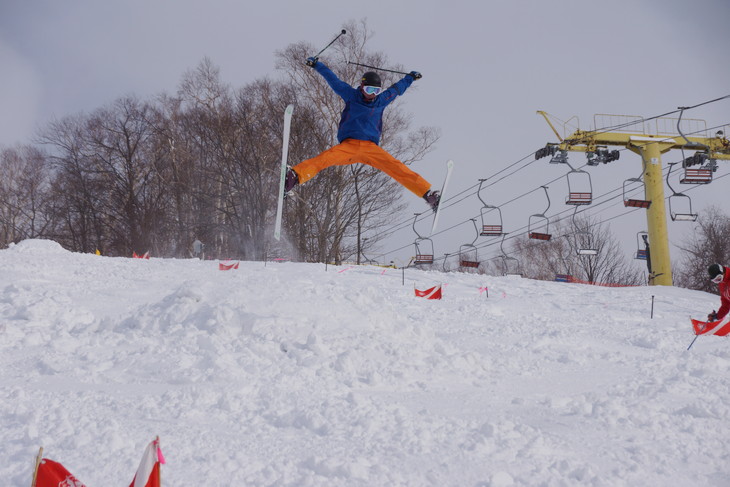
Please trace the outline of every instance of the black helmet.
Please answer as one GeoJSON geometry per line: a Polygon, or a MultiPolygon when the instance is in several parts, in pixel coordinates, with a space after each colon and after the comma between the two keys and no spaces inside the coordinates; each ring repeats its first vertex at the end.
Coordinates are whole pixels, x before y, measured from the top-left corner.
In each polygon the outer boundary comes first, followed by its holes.
{"type": "Polygon", "coordinates": [[[718,275],[720,275],[724,273],[724,268],[720,264],[714,263],[716,264],[711,264],[708,268],[708,273],[710,277],[711,280],[715,279],[718,275]]]}
{"type": "Polygon", "coordinates": [[[365,86],[371,86],[382,87],[381,77],[375,72],[369,71],[364,73],[361,79],[361,84],[365,86]]]}

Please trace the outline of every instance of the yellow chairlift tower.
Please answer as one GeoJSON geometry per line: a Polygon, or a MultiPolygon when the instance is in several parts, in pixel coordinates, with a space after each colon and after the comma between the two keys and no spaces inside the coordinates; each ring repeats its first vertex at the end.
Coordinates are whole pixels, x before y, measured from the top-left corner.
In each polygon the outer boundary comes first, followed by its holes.
{"type": "Polygon", "coordinates": [[[686,169],[693,165],[701,165],[700,169],[690,169],[695,175],[698,171],[704,178],[702,182],[709,183],[717,166],[716,160],[730,160],[730,143],[721,130],[712,137],[707,137],[706,130],[696,129],[707,125],[701,120],[681,120],[684,108],[680,107],[680,117],[676,119],[662,117],[646,120],[641,117],[614,115],[595,115],[594,121],[607,119],[618,123],[599,125],[611,128],[588,131],[577,130],[563,139],[550,121],[546,112],[538,111],[545,119],[559,140],[557,144],[549,143],[535,154],[537,159],[550,155],[556,163],[567,160],[567,151],[585,152],[590,166],[610,162],[619,159],[619,150],[609,151],[608,147],[624,147],[640,155],[643,162],[642,178],[645,190],[645,200],[652,203],[647,207],[647,222],[649,241],[651,245],[652,274],[650,284],[673,286],[667,227],[667,219],[664,192],[664,184],[661,155],[671,150],[693,151],[693,155],[683,159],[682,166],[686,169]]]}

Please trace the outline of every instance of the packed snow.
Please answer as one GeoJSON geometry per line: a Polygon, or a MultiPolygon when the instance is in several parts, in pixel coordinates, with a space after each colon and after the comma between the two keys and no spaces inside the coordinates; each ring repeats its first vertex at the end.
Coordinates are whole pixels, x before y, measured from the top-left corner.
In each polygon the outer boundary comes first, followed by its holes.
{"type": "Polygon", "coordinates": [[[462,273],[326,264],[243,262],[237,270],[219,271],[218,261],[116,258],[68,252],[52,241],[28,240],[0,251],[0,472],[3,485],[30,486],[35,456],[42,445],[45,456],[61,463],[88,487],[129,486],[146,445],[158,435],[167,461],[161,472],[165,486],[638,486],[730,486],[730,342],[722,337],[700,336],[688,352],[693,335],[689,317],[702,318],[720,303],[716,295],[670,287],[614,288],[462,273]],[[443,283],[443,300],[415,298],[414,287],[422,289],[443,283]]]}

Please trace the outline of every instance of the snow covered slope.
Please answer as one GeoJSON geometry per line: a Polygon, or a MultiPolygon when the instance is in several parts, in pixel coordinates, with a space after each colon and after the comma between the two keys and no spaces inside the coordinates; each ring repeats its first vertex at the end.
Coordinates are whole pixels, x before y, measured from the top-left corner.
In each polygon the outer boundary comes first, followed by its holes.
{"type": "Polygon", "coordinates": [[[111,258],[67,252],[54,242],[30,240],[0,251],[0,476],[3,485],[30,486],[33,460],[41,445],[47,457],[60,462],[89,487],[128,486],[146,445],[158,434],[167,462],[162,472],[163,486],[251,486],[677,486],[730,485],[730,342],[724,338],[703,336],[686,352],[693,337],[688,316],[702,317],[719,303],[716,296],[671,287],[607,288],[504,277],[406,270],[404,286],[401,270],[312,264],[243,262],[238,270],[220,272],[215,261],[111,258]],[[414,297],[414,283],[421,288],[444,282],[444,300],[432,301],[414,297]]]}

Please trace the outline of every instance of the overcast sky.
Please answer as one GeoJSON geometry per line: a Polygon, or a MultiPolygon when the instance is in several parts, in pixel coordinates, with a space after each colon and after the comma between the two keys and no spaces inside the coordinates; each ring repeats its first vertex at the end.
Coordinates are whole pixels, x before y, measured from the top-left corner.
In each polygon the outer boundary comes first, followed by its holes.
{"type": "MultiPolygon", "coordinates": [[[[128,94],[150,97],[163,92],[174,93],[183,74],[207,56],[220,68],[223,80],[236,88],[264,76],[279,76],[274,67],[274,52],[301,40],[323,48],[349,20],[365,20],[374,33],[369,50],[385,52],[391,61],[424,74],[403,99],[405,108],[413,115],[415,124],[439,126],[442,136],[434,153],[413,167],[436,185],[441,181],[444,161],[452,157],[457,165],[452,189],[458,192],[554,140],[554,136],[536,110],[544,110],[564,120],[577,116],[583,129],[592,128],[594,113],[638,115],[648,117],[730,94],[730,4],[727,0],[563,1],[444,1],[440,0],[264,2],[224,0],[121,0],[114,2],[91,0],[0,0],[0,147],[29,142],[36,130],[55,117],[92,111],[128,94]]],[[[627,156],[611,166],[591,168],[596,192],[613,187],[640,172],[639,159],[627,156]]],[[[730,123],[730,99],[687,112],[684,117],[705,119],[710,127],[730,123]]],[[[565,170],[534,164],[523,180],[512,180],[513,190],[536,187],[565,170]]],[[[728,201],[719,188],[728,178],[697,193],[697,206],[728,201]]],[[[447,220],[467,219],[481,207],[475,198],[447,220]]],[[[472,231],[466,227],[451,234],[454,240],[470,240],[472,231]]],[[[539,200],[524,202],[526,214],[541,210],[539,200]]],[[[415,212],[425,210],[423,202],[409,200],[415,212]]],[[[554,187],[554,199],[564,198],[565,188],[554,187]]],[[[728,173],[730,163],[722,163],[718,175],[728,173]]],[[[641,219],[625,220],[627,226],[641,225],[641,219]]],[[[584,157],[576,154],[571,161],[581,166],[584,157]]],[[[677,161],[681,156],[668,154],[664,161],[677,161]]],[[[527,217],[514,214],[523,226],[527,217]]],[[[509,199],[495,190],[495,199],[509,199]]]]}

